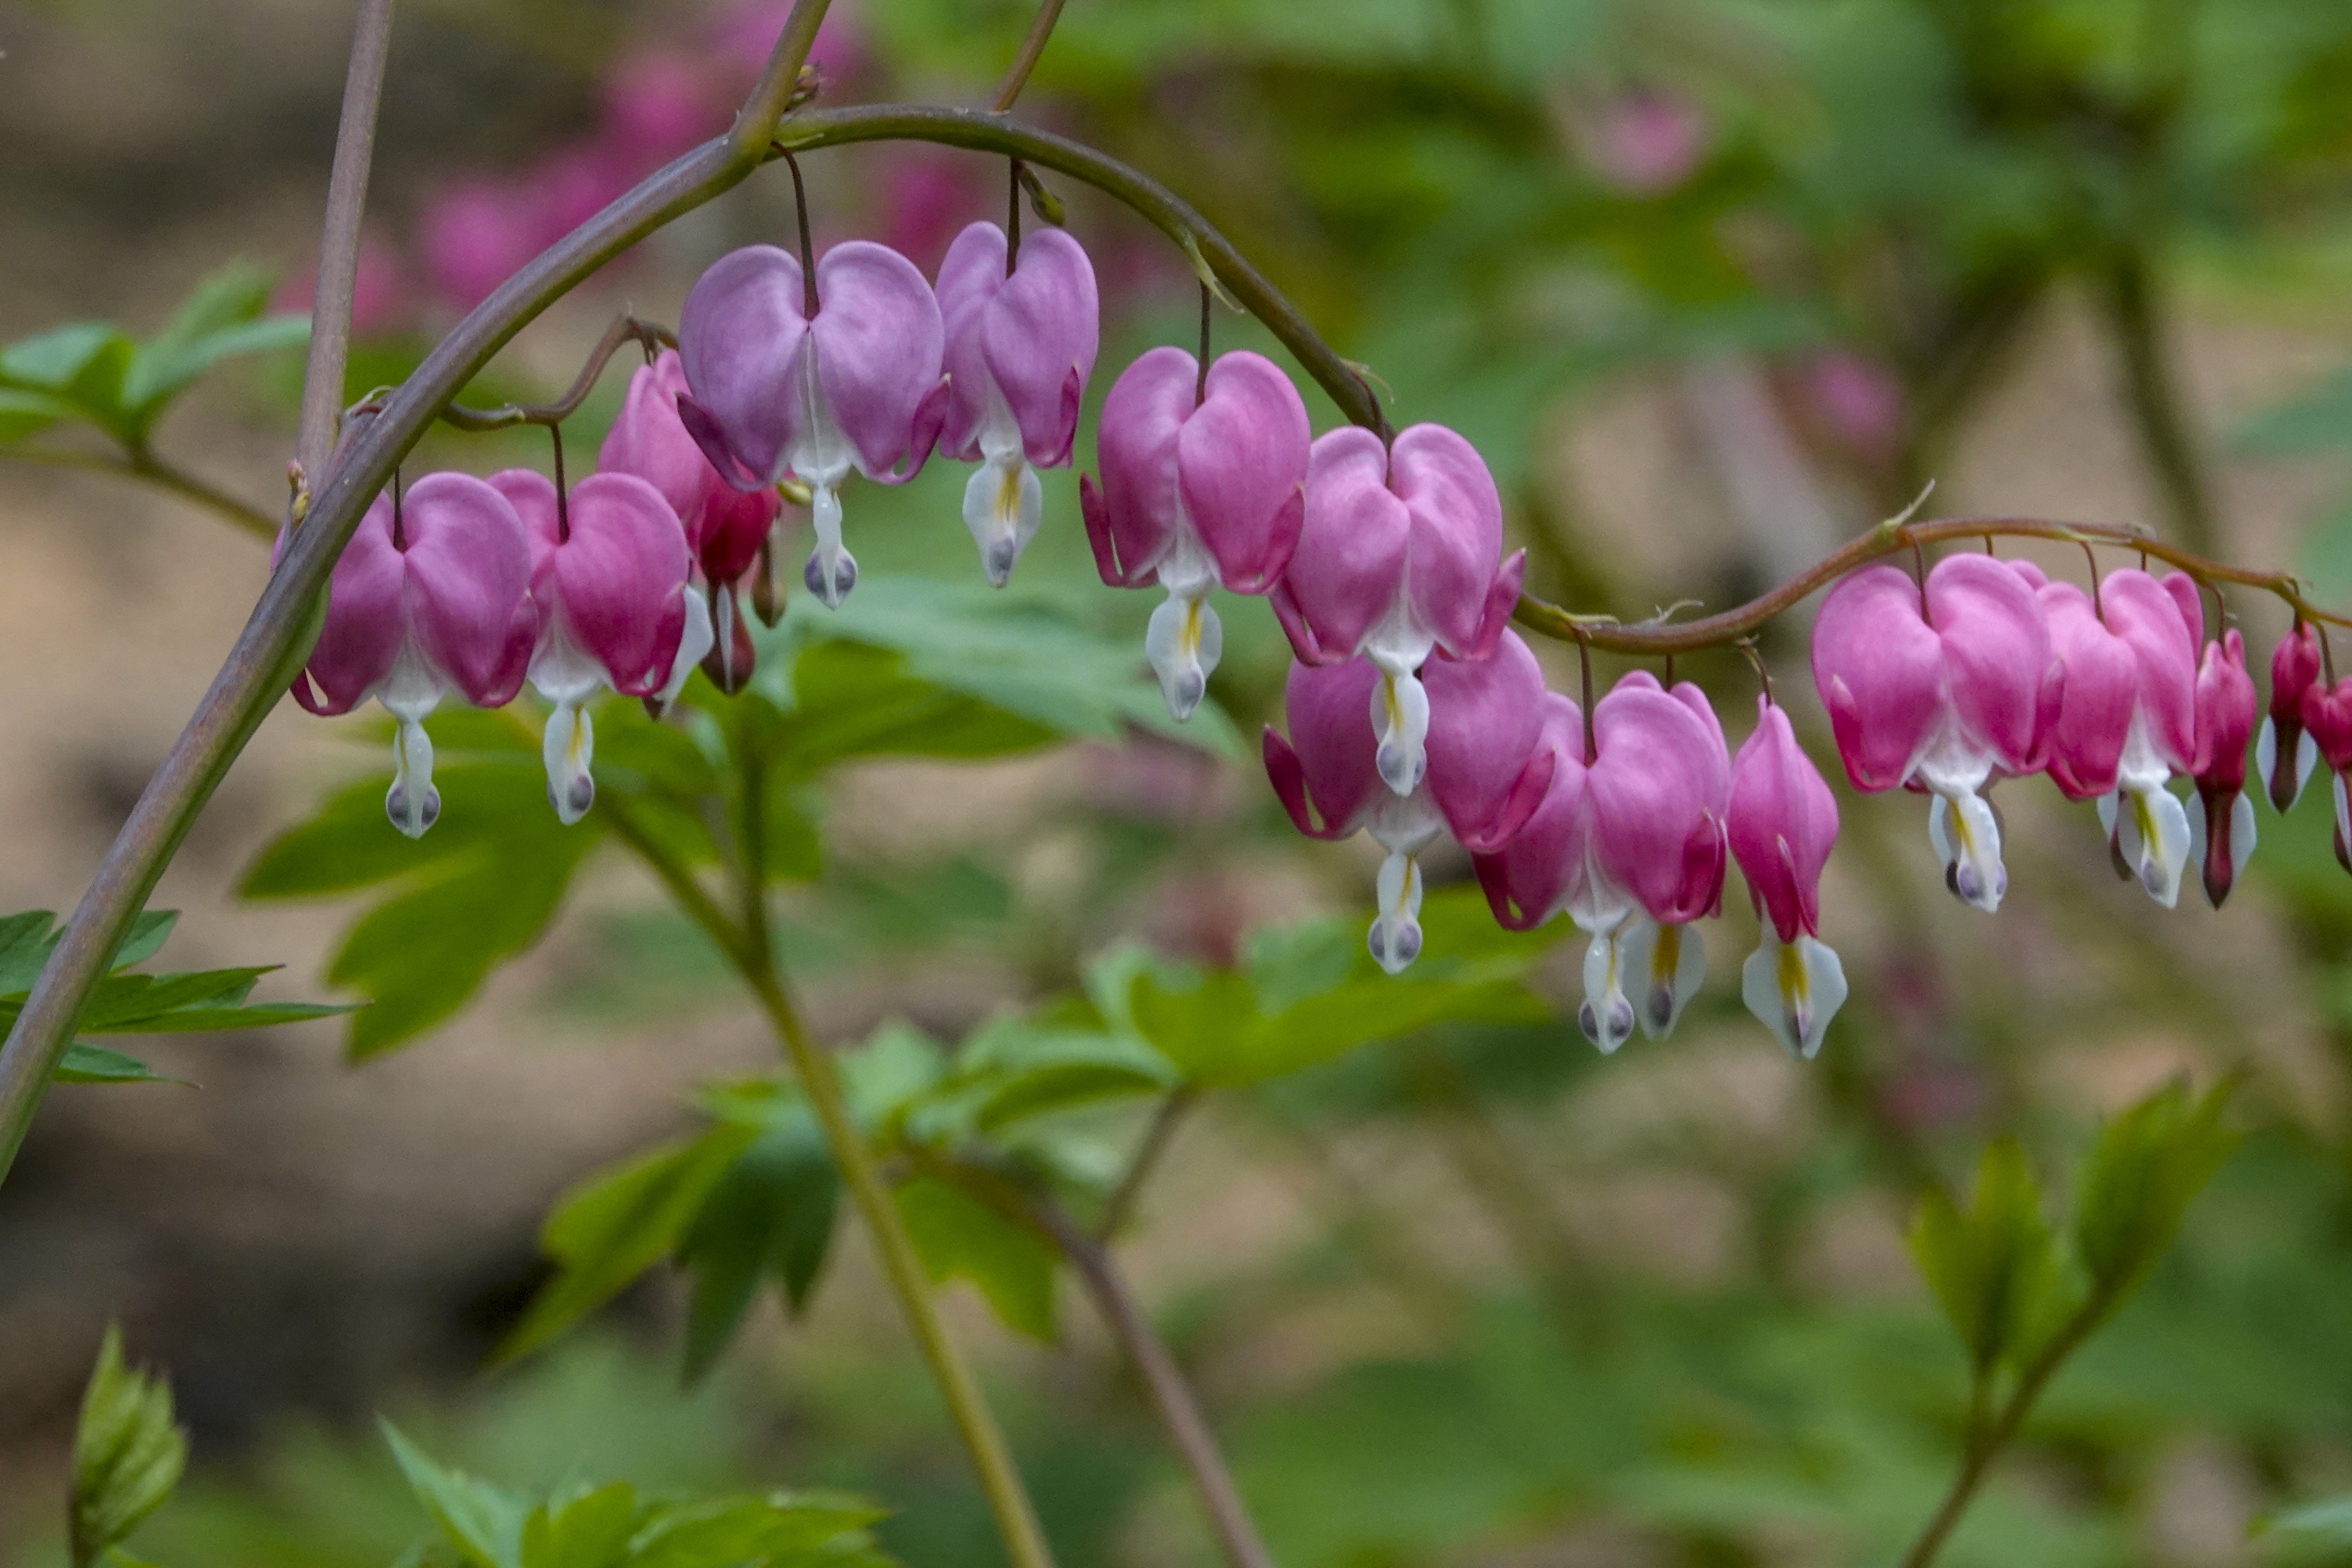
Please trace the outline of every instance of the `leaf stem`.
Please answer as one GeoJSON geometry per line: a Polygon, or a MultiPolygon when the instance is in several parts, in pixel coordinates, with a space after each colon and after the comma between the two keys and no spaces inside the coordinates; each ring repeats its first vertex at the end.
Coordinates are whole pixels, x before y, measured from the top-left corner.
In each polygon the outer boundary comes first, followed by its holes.
{"type": "Polygon", "coordinates": [[[1011,110],[1048,43],[1064,6],[1064,0],[1043,0],[1017,54],[992,102],[992,111],[1002,113],[1011,110]]]}
{"type": "Polygon", "coordinates": [[[2112,1292],[2095,1289],[2019,1379],[2018,1384],[1988,1427],[1983,1421],[1983,1411],[1990,1390],[1990,1376],[1979,1375],[1972,1393],[1969,1427],[1960,1467],[1939,1506],[1901,1561],[1900,1568],[1929,1568],[1989,1475],[1992,1462],[2011,1441],[2053,1375],[2115,1304],[2112,1292]]]}
{"type": "Polygon", "coordinates": [[[1069,1261],[1105,1324],[1143,1381],[1155,1411],[1192,1481],[1230,1568],[1273,1568],[1273,1559],[1258,1532],[1192,1389],[1103,1242],[1079,1224],[1052,1196],[996,1170],[968,1161],[950,1161],[919,1151],[919,1164],[943,1175],[988,1205],[1050,1241],[1069,1261]]]}
{"type": "Polygon", "coordinates": [[[392,26],[393,0],[360,0],[331,174],[296,447],[301,474],[294,520],[299,522],[308,509],[310,489],[323,482],[335,442],[338,415],[342,405],[362,224],[392,26]]]}
{"type": "Polygon", "coordinates": [[[279,526],[277,520],[205,480],[148,454],[128,457],[27,445],[0,446],[0,459],[110,475],[144,483],[208,510],[239,530],[265,542],[274,539],[279,526]]]}
{"type": "Polygon", "coordinates": [[[1097,1216],[1094,1235],[1107,1242],[1125,1226],[1140,1197],[1141,1192],[1172,1139],[1179,1123],[1200,1098],[1199,1088],[1187,1084],[1173,1089],[1160,1102],[1118,1183],[1097,1216]]]}

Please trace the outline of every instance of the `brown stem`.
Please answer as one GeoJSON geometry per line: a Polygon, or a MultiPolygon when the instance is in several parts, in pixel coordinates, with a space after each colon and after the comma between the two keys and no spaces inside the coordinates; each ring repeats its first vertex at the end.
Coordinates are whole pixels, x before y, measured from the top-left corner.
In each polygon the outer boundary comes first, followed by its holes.
{"type": "Polygon", "coordinates": [[[1043,0],[1017,55],[1003,80],[992,103],[993,112],[1003,113],[1013,107],[1047,45],[1063,9],[1064,0],[1043,0]]]}
{"type": "Polygon", "coordinates": [[[308,489],[323,483],[335,440],[338,412],[342,406],[362,223],[392,25],[393,0],[361,0],[330,179],[296,448],[302,477],[296,499],[298,523],[308,510],[308,489]]]}
{"type": "Polygon", "coordinates": [[[1171,1141],[1179,1122],[1199,1099],[1200,1089],[1186,1084],[1171,1091],[1161,1101],[1119,1182],[1097,1216],[1095,1234],[1106,1241],[1113,1237],[1128,1222],[1145,1185],[1171,1141]]]}
{"type": "Polygon", "coordinates": [[[509,405],[492,409],[473,409],[452,402],[439,410],[439,419],[462,430],[479,433],[511,427],[522,424],[555,425],[583,406],[612,358],[625,343],[635,342],[650,358],[658,349],[677,346],[677,337],[669,329],[625,314],[616,319],[592,351],[572,385],[558,399],[544,405],[509,405]]]}
{"type": "Polygon", "coordinates": [[[1193,1483],[1229,1568],[1273,1568],[1273,1563],[1190,1386],[1118,1269],[1108,1247],[1051,1197],[989,1167],[970,1162],[945,1161],[918,1151],[917,1164],[946,1177],[980,1200],[1050,1241],[1066,1258],[1115,1341],[1142,1379],[1156,1413],[1193,1483]]]}
{"type": "Polygon", "coordinates": [[[142,482],[210,510],[240,530],[266,542],[275,538],[280,525],[277,520],[197,477],[144,453],[127,458],[61,447],[11,444],[0,447],[0,459],[110,475],[142,482]]]}

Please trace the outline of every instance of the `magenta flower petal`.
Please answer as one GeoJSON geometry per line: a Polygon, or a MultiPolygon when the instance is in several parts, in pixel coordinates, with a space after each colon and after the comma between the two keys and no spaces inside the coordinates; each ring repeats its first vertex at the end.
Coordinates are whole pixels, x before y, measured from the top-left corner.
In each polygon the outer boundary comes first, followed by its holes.
{"type": "Polygon", "coordinates": [[[1943,647],[1921,615],[1919,588],[1906,573],[1883,563],[1863,568],[1842,580],[1827,595],[1815,626],[1812,642],[1812,670],[1846,770],[1856,788],[1871,792],[1889,790],[1906,782],[1937,729],[1943,713],[1943,647]]]}
{"type": "Polygon", "coordinates": [[[681,419],[677,399],[688,391],[682,363],[676,350],[663,350],[651,364],[637,369],[632,375],[622,409],[601,447],[597,463],[601,470],[631,473],[651,483],[663,496],[684,526],[690,542],[699,544],[706,508],[723,481],[681,419]]]}
{"type": "Polygon", "coordinates": [[[1216,563],[1223,585],[1240,594],[1264,594],[1281,576],[1300,535],[1311,432],[1304,405],[1289,377],[1261,355],[1238,350],[1221,356],[1210,365],[1202,403],[1185,421],[1177,437],[1178,492],[1192,525],[1216,563]]]}
{"type": "Polygon", "coordinates": [[[575,647],[602,663],[614,689],[627,696],[650,696],[661,690],[668,679],[685,626],[684,590],[689,565],[683,532],[657,490],[631,475],[597,474],[573,487],[569,499],[570,537],[553,550],[548,572],[555,589],[552,611],[575,647]]]}
{"type": "Polygon", "coordinates": [[[536,616],[526,610],[531,563],[522,521],[501,491],[472,476],[446,472],[428,475],[408,489],[404,500],[406,607],[421,652],[476,706],[498,707],[511,700],[521,686],[537,633],[536,616]]]}
{"type": "Polygon", "coordinates": [[[2223,903],[2254,847],[2255,827],[2250,804],[2244,797],[2249,748],[2260,710],[2260,699],[2246,668],[2242,636],[2231,626],[2215,642],[2206,645],[2195,691],[2197,742],[2192,771],[2203,812],[2194,825],[2201,829],[2200,874],[2210,902],[2217,909],[2223,903]]]}
{"type": "Polygon", "coordinates": [[[1097,435],[1101,486],[1084,485],[1090,537],[1095,537],[1098,565],[1108,557],[1116,570],[1102,573],[1107,584],[1129,587],[1146,581],[1173,543],[1180,523],[1177,475],[1179,433],[1192,410],[1197,361],[1183,350],[1164,346],[1146,352],[1119,376],[1105,402],[1097,435]]]}
{"type": "Polygon", "coordinates": [[[1411,615],[1444,648],[1464,653],[1476,641],[1501,556],[1502,509],[1491,474],[1474,447],[1455,431],[1424,423],[1400,433],[1390,453],[1390,484],[1412,517],[1405,587],[1411,615]]]}
{"type": "Polygon", "coordinates": [[[1331,431],[1313,442],[1302,533],[1284,578],[1283,593],[1308,637],[1305,643],[1295,631],[1292,639],[1302,658],[1351,657],[1394,599],[1405,570],[1413,526],[1409,508],[1388,486],[1388,452],[1373,432],[1349,425],[1331,431]]]}
{"type": "Polygon", "coordinates": [[[296,679],[293,694],[304,708],[321,716],[341,714],[359,705],[390,673],[407,633],[403,591],[407,571],[401,552],[394,547],[392,533],[393,503],[389,493],[380,495],[363,516],[331,576],[325,621],[302,679],[296,679]]]}
{"type": "Polygon", "coordinates": [[[1325,824],[1318,833],[1293,810],[1303,830],[1317,837],[1341,837],[1354,832],[1388,793],[1375,764],[1376,741],[1364,717],[1381,674],[1368,661],[1357,660],[1342,665],[1318,667],[1295,663],[1286,684],[1286,708],[1291,741],[1307,795],[1325,824]]]}
{"type": "Polygon", "coordinates": [[[940,309],[929,287],[911,262],[882,244],[851,240],[832,247],[816,264],[820,310],[809,329],[817,353],[817,377],[835,420],[858,454],[858,468],[871,478],[910,476],[929,454],[929,444],[912,451],[917,417],[940,382],[944,338],[940,309]]]}
{"type": "MultiPolygon", "coordinates": [[[[803,281],[800,265],[793,256],[774,247],[755,246],[730,252],[707,269],[689,293],[680,321],[680,352],[683,373],[697,405],[724,440],[728,454],[755,480],[772,484],[784,474],[790,447],[800,432],[803,400],[795,395],[795,367],[809,329],[802,315],[803,281]]],[[[731,470],[713,458],[722,474],[731,470]]]]}
{"type": "Polygon", "coordinates": [[[1095,273],[1082,246],[1062,228],[1040,227],[1024,237],[1015,270],[996,295],[985,317],[982,340],[987,367],[1019,423],[1028,459],[1044,468],[1069,463],[1081,397],[1094,365],[1098,344],[1099,311],[1095,273]]]}
{"type": "Polygon", "coordinates": [[[1727,832],[1730,852],[1738,861],[1759,910],[1784,944],[1819,935],[1819,880],[1838,833],[1839,815],[1832,792],[1798,742],[1784,711],[1760,697],[1759,724],[1733,762],[1727,832]]]}
{"type": "Polygon", "coordinates": [[[2316,759],[2316,752],[2303,726],[2302,705],[2305,694],[2318,683],[2322,671],[2322,650],[2315,626],[2298,620],[2289,636],[2277,644],[2272,662],[2269,707],[2258,743],[2258,761],[2266,793],[2275,810],[2283,814],[2293,807],[2316,759]]]}
{"type": "MultiPolygon", "coordinates": [[[[1545,780],[1533,781],[1531,792],[1521,791],[1542,735],[1545,690],[1541,668],[1522,638],[1507,631],[1491,658],[1475,663],[1435,658],[1420,671],[1431,702],[1425,784],[1457,840],[1475,850],[1496,850],[1517,832],[1535,807],[1545,780]]],[[[1360,705],[1354,728],[1371,739],[1360,705]]]]}
{"type": "Polygon", "coordinates": [[[1729,766],[1718,722],[1696,713],[1688,700],[1664,691],[1644,671],[1625,676],[1594,708],[1595,759],[1590,772],[1601,866],[1653,920],[1678,924],[1700,917],[1719,900],[1724,860],[1723,821],[1728,806],[1729,766]]]}
{"type": "Polygon", "coordinates": [[[980,432],[988,413],[992,380],[982,342],[989,308],[1006,282],[1007,241],[997,225],[983,221],[971,224],[958,234],[940,263],[934,291],[943,327],[943,366],[949,377],[950,391],[948,411],[938,439],[939,452],[955,461],[981,461],[980,432]]]}
{"type": "Polygon", "coordinates": [[[1927,575],[1927,600],[1933,627],[1942,645],[1951,707],[1965,732],[2011,772],[2027,771],[2035,750],[2042,685],[2051,662],[2049,635],[2032,587],[2002,563],[1984,555],[1962,554],[1943,559],[1927,575]]]}
{"type": "Polygon", "coordinates": [[[1538,755],[1551,763],[1543,797],[1515,837],[1501,850],[1474,855],[1473,863],[1496,920],[1507,929],[1523,931],[1540,926],[1560,909],[1574,906],[1585,891],[1593,850],[1594,825],[1588,771],[1583,761],[1582,710],[1570,699],[1547,690],[1541,705],[1538,755]]]}
{"type": "Polygon", "coordinates": [[[2061,706],[2046,742],[2048,773],[2070,799],[2081,800],[2104,795],[2116,787],[2118,772],[2139,695],[2139,668],[2131,647],[2098,620],[2090,595],[2070,583],[2049,583],[2039,591],[2051,638],[2065,673],[2061,706]]]}

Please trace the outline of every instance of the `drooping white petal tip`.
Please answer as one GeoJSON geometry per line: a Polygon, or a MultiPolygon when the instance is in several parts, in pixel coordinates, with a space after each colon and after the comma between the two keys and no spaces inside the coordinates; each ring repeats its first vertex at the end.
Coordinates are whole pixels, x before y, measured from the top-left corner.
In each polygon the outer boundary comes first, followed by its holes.
{"type": "Polygon", "coordinates": [[[858,575],[856,562],[843,543],[841,532],[842,510],[837,493],[830,485],[813,485],[811,513],[816,542],[803,570],[803,581],[810,591],[830,608],[837,608],[854,588],[858,575]]]}
{"type": "Polygon", "coordinates": [[[1683,1009],[1703,986],[1706,972],[1705,942],[1684,924],[1661,925],[1645,918],[1635,918],[1620,928],[1623,972],[1631,976],[1641,995],[1640,1021],[1643,1033],[1652,1039],[1664,1038],[1671,1033],[1683,1009]]]}
{"type": "Polygon", "coordinates": [[[1793,943],[1782,944],[1768,925],[1759,949],[1743,963],[1742,995],[1748,1008],[1795,1058],[1810,1060],[1817,1056],[1829,1025],[1849,994],[1842,964],[1835,951],[1808,935],[1801,934],[1793,943]]]}
{"type": "Polygon", "coordinates": [[[1171,714],[1180,721],[1188,720],[1205,696],[1207,679],[1216,668],[1222,654],[1222,625],[1213,607],[1200,597],[1172,594],[1153,613],[1147,631],[1146,654],[1160,683],[1171,714]]]}
{"type": "Polygon", "coordinates": [[[1426,738],[1431,716],[1427,692],[1415,672],[1392,673],[1385,670],[1371,694],[1371,721],[1380,738],[1375,764],[1383,781],[1397,795],[1410,795],[1426,774],[1426,738]]]}
{"type": "Polygon", "coordinates": [[[2190,858],[2194,835],[2189,815],[2179,798],[2158,785],[2126,787],[2100,797],[2099,816],[2108,832],[2111,853],[2119,872],[2139,882],[2149,897],[2167,909],[2177,907],[2183,872],[2190,858]]]}
{"type": "Polygon", "coordinates": [[[542,753],[547,773],[549,799],[561,822],[567,826],[577,824],[593,805],[595,794],[592,767],[593,748],[593,722],[590,715],[572,702],[560,702],[550,715],[543,738],[542,753]]]}
{"type": "Polygon", "coordinates": [[[967,484],[962,508],[963,517],[980,552],[984,574],[992,586],[1003,587],[1024,549],[1038,530],[1042,518],[1043,494],[1041,481],[1017,446],[1009,453],[991,455],[975,471],[967,484]]]}
{"type": "Polygon", "coordinates": [[[398,831],[411,839],[420,838],[437,820],[442,808],[441,797],[432,783],[434,754],[431,740],[417,718],[401,717],[394,742],[394,777],[384,800],[387,816],[398,831]]]}
{"type": "Polygon", "coordinates": [[[1376,881],[1380,911],[1368,933],[1368,945],[1374,959],[1388,974],[1398,974],[1419,956],[1423,946],[1423,933],[1416,918],[1423,900],[1423,884],[1415,859],[1410,854],[1392,851],[1384,860],[1376,881]]]}
{"type": "Polygon", "coordinates": [[[2007,890],[2007,873],[2001,856],[2001,837],[1998,819],[1990,803],[1970,790],[1953,796],[1939,792],[1932,797],[1929,825],[1930,838],[1943,865],[1948,889],[1964,902],[1988,912],[1996,912],[2007,890]]]}
{"type": "Polygon", "coordinates": [[[1609,931],[1594,933],[1588,947],[1584,965],[1585,999],[1579,1008],[1578,1022],[1582,1034],[1605,1055],[1612,1054],[1629,1039],[1636,1027],[1636,1011],[1623,990],[1626,970],[1625,937],[1635,921],[1628,921],[1609,931]]]}

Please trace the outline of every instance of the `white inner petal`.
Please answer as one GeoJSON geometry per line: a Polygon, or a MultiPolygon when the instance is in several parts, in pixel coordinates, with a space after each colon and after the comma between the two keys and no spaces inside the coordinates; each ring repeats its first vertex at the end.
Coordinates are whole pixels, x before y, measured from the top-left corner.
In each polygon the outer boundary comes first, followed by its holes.
{"type": "Polygon", "coordinates": [[[1669,1036],[1682,1010],[1703,985],[1706,971],[1706,946],[1696,931],[1682,924],[1662,925],[1644,915],[1627,921],[1621,929],[1625,967],[1638,992],[1640,1020],[1643,1032],[1653,1039],[1669,1036]]]}
{"type": "Polygon", "coordinates": [[[726,624],[723,642],[716,642],[719,633],[715,630],[711,612],[700,591],[689,584],[682,588],[686,603],[684,630],[668,677],[655,700],[657,706],[667,708],[675,700],[695,668],[716,645],[727,648],[729,679],[732,685],[733,619],[740,611],[730,584],[719,588],[722,618],[726,624]]]}
{"type": "Polygon", "coordinates": [[[1412,854],[1394,850],[1385,858],[1377,878],[1379,912],[1368,934],[1368,945],[1374,959],[1388,974],[1398,974],[1420,954],[1423,937],[1416,918],[1423,900],[1423,880],[1412,854]]]}
{"type": "Polygon", "coordinates": [[[2177,906],[2182,873],[2191,851],[2191,826],[2180,799],[2163,788],[2161,780],[2152,786],[2142,781],[2126,784],[2118,793],[2110,840],[2123,865],[2130,868],[2150,897],[2167,909],[2177,906]]]}
{"type": "Polygon", "coordinates": [[[547,774],[549,799],[560,820],[567,826],[577,824],[593,804],[594,785],[592,771],[593,742],[592,716],[572,700],[559,701],[549,718],[543,738],[542,754],[547,774]]]}
{"type": "Polygon", "coordinates": [[[1380,738],[1375,764],[1384,782],[1398,795],[1409,795],[1421,784],[1427,770],[1425,743],[1430,720],[1430,706],[1425,689],[1414,672],[1392,674],[1384,670],[1370,697],[1370,721],[1380,738]]]}
{"type": "Polygon", "coordinates": [[[1946,869],[1947,886],[1963,901],[1989,912],[1997,910],[2006,890],[2007,876],[2002,859],[2000,830],[1990,805],[1971,788],[1948,790],[1939,784],[1929,821],[1930,837],[1946,869]]]}
{"type": "Polygon", "coordinates": [[[977,438],[983,460],[968,483],[963,500],[963,518],[980,551],[984,573],[992,585],[1002,587],[1042,521],[1043,487],[1028,462],[1019,426],[992,376],[988,384],[988,406],[977,438]]]}
{"type": "Polygon", "coordinates": [[[2231,806],[2230,852],[2233,868],[2233,882],[2242,877],[2256,846],[2257,837],[2255,814],[2249,795],[2242,791],[2235,798],[2231,806]]]}
{"type": "Polygon", "coordinates": [[[1202,584],[1199,593],[1190,595],[1174,593],[1154,610],[1146,635],[1146,655],[1159,679],[1171,714],[1180,721],[1189,719],[1205,695],[1207,678],[1214,671],[1222,654],[1222,626],[1214,609],[1202,599],[1207,584],[1202,584]]]}
{"type": "Polygon", "coordinates": [[[1623,991],[1627,966],[1625,937],[1637,921],[1626,920],[1609,931],[1594,932],[1588,946],[1583,969],[1585,998],[1577,1016],[1581,1032],[1604,1054],[1612,1054],[1631,1037],[1636,1024],[1635,1010],[1623,991]]]}
{"type": "Polygon", "coordinates": [[[1849,993],[1840,959],[1833,950],[1805,934],[1784,946],[1768,924],[1759,949],[1745,962],[1742,971],[1742,1001],[1793,1057],[1810,1060],[1818,1054],[1826,1029],[1849,993]]]}

